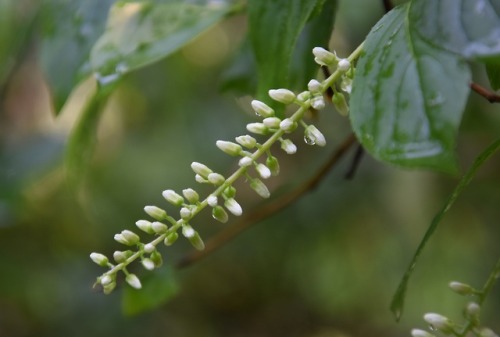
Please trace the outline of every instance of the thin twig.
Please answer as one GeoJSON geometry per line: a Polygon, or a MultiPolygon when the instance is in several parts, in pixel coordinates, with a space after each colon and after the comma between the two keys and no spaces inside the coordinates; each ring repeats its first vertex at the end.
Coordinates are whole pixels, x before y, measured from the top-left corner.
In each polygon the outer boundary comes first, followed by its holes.
{"type": "Polygon", "coordinates": [[[240,221],[217,234],[207,242],[203,251],[194,251],[183,258],[175,265],[179,269],[192,265],[215,251],[223,246],[230,240],[253,225],[277,213],[293,203],[308,192],[316,188],[321,181],[338,162],[356,141],[355,136],[351,133],[335,150],[330,158],[318,171],[314,176],[291,192],[285,194],[271,202],[259,208],[259,212],[250,212],[243,216],[240,221]]]}
{"type": "Polygon", "coordinates": [[[345,176],[345,178],[349,180],[353,179],[354,176],[364,155],[364,150],[360,143],[358,145],[355,154],[350,167],[349,168],[345,176]]]}
{"type": "Polygon", "coordinates": [[[500,103],[500,95],[498,95],[492,92],[478,84],[474,82],[470,82],[470,88],[477,93],[485,98],[491,103],[500,103]]]}

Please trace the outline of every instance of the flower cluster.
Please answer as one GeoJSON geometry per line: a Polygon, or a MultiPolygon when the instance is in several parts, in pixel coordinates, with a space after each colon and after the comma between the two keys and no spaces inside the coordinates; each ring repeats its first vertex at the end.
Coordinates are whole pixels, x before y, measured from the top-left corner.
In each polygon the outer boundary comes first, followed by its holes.
{"type": "Polygon", "coordinates": [[[192,227],[192,218],[206,207],[211,208],[213,218],[223,223],[228,222],[229,214],[239,216],[244,212],[236,197],[236,189],[232,184],[241,177],[245,177],[252,189],[262,198],[270,198],[270,192],[264,181],[274,175],[278,175],[280,169],[278,160],[271,152],[271,146],[279,142],[282,150],[288,154],[294,154],[297,150],[296,145],[287,136],[301,126],[304,131],[304,141],[310,145],[326,146],[325,136],[313,125],[308,125],[303,119],[305,112],[311,108],[318,110],[325,108],[324,92],[328,87],[332,88],[337,96],[341,97],[340,102],[335,103],[338,110],[347,113],[347,106],[344,95],[336,91],[337,81],[346,93],[350,93],[350,88],[346,83],[353,73],[352,61],[360,55],[360,48],[348,59],[339,59],[336,55],[321,48],[314,48],[313,52],[319,64],[331,67],[334,71],[331,76],[322,82],[311,80],[308,85],[308,90],[297,95],[288,89],[279,89],[269,90],[269,98],[286,105],[296,104],[298,108],[291,116],[282,118],[276,116],[274,109],[262,101],[252,100],[251,105],[256,115],[262,119],[258,122],[250,123],[245,127],[249,133],[236,137],[234,141],[219,140],[215,143],[219,149],[230,156],[239,157],[239,168],[228,178],[199,162],[192,162],[191,167],[195,175],[195,181],[202,184],[211,184],[215,190],[202,200],[194,189],[188,188],[179,193],[170,189],[163,191],[162,195],[168,203],[178,208],[178,216],[174,217],[158,206],[146,206],[144,210],[151,220],[137,220],[136,225],[139,230],[147,234],[155,236],[153,240],[143,244],[138,234],[126,229],[113,238],[121,244],[130,247],[135,247],[135,251],[131,250],[115,251],[113,255],[113,263],[105,256],[99,253],[93,253],[89,256],[96,264],[110,269],[97,278],[96,284],[100,284],[107,295],[116,287],[116,276],[120,270],[124,273],[126,282],[135,289],[141,288],[141,283],[137,276],[127,271],[127,266],[135,260],[139,259],[143,267],[148,270],[152,270],[162,265],[162,256],[156,248],[161,242],[170,247],[182,235],[197,249],[202,250],[205,246],[200,234],[192,227]],[[260,143],[250,134],[267,137],[265,142],[260,143]]]}
{"type": "MultiPolygon", "coordinates": [[[[477,290],[471,286],[464,283],[454,281],[449,283],[449,287],[455,292],[461,295],[468,296],[474,296],[478,297],[479,301],[471,301],[467,304],[463,313],[465,320],[465,324],[456,324],[450,319],[438,313],[426,313],[423,317],[426,322],[429,326],[430,330],[434,332],[439,332],[446,335],[453,335],[459,337],[464,337],[470,334],[472,334],[478,337],[499,337],[489,328],[482,326],[480,321],[481,301],[484,297],[483,291],[477,290]]],[[[436,337],[433,333],[420,329],[413,329],[410,334],[414,337],[436,337]]]]}

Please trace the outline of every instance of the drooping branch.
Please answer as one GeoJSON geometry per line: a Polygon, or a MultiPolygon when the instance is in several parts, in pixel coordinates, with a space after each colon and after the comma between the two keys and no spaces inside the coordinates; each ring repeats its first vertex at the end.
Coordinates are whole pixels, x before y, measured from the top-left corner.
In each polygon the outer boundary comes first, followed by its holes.
{"type": "Polygon", "coordinates": [[[319,169],[317,173],[304,183],[291,192],[285,194],[271,202],[260,207],[258,212],[249,212],[240,218],[239,222],[222,231],[207,242],[203,251],[194,251],[183,258],[176,264],[177,269],[187,267],[197,262],[223,246],[229,241],[245,230],[265,219],[275,214],[289,206],[310,191],[316,188],[319,184],[344,155],[356,142],[355,136],[351,133],[334,151],[328,161],[319,169]]]}
{"type": "Polygon", "coordinates": [[[482,96],[486,99],[491,103],[500,103],[500,96],[489,90],[474,82],[470,82],[470,88],[478,94],[482,96]]]}

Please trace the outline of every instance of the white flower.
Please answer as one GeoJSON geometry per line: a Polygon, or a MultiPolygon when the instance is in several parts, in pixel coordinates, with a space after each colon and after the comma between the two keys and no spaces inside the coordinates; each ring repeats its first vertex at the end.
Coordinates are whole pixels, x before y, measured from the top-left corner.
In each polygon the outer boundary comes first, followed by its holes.
{"type": "Polygon", "coordinates": [[[213,184],[216,185],[220,185],[224,183],[225,181],[225,179],[221,174],[217,173],[210,173],[208,176],[208,181],[213,184]]]}
{"type": "Polygon", "coordinates": [[[321,90],[321,84],[318,80],[314,79],[313,79],[308,82],[308,88],[311,93],[319,93],[321,90]]]}
{"type": "Polygon", "coordinates": [[[139,279],[138,278],[135,274],[128,274],[125,279],[128,284],[132,287],[136,289],[141,289],[142,287],[142,285],[139,279]]]}
{"type": "Polygon", "coordinates": [[[235,138],[236,141],[241,145],[249,149],[251,149],[255,147],[257,143],[256,140],[256,139],[249,135],[243,135],[235,138]]]}
{"type": "Polygon", "coordinates": [[[155,206],[145,206],[144,209],[147,214],[153,218],[157,220],[161,220],[165,219],[167,215],[166,211],[162,209],[155,206]]]}
{"type": "Polygon", "coordinates": [[[151,259],[147,258],[144,258],[141,262],[143,266],[146,270],[153,270],[155,268],[155,264],[154,263],[151,259]]]}
{"type": "Polygon", "coordinates": [[[209,174],[212,173],[212,170],[205,165],[198,162],[193,162],[191,165],[192,170],[197,174],[206,179],[209,174]]]}
{"type": "Polygon", "coordinates": [[[213,195],[209,195],[207,198],[207,204],[212,207],[213,207],[217,206],[218,202],[218,200],[217,196],[213,195]]]}
{"type": "Polygon", "coordinates": [[[186,207],[182,207],[180,210],[180,216],[182,219],[186,219],[190,218],[192,214],[191,215],[191,211],[190,209],[186,207]]]}
{"type": "Polygon", "coordinates": [[[93,253],[90,254],[90,259],[91,257],[92,261],[101,266],[105,267],[107,266],[109,261],[107,257],[105,255],[98,253],[93,252],[93,253]]]}
{"type": "Polygon", "coordinates": [[[159,234],[163,234],[163,233],[167,232],[168,228],[169,227],[165,224],[160,222],[153,222],[152,225],[152,229],[153,229],[155,233],[159,234]]]}
{"type": "Polygon", "coordinates": [[[123,262],[128,258],[128,254],[126,252],[120,251],[116,251],[113,253],[113,257],[114,259],[117,263],[121,263],[123,262]]]}
{"type": "Polygon", "coordinates": [[[195,177],[195,181],[199,183],[208,183],[208,180],[200,175],[198,174],[196,174],[195,177]]]}
{"type": "Polygon", "coordinates": [[[319,47],[315,47],[312,52],[314,53],[316,63],[323,66],[328,66],[333,65],[336,60],[336,55],[330,52],[323,48],[319,47]]]}
{"type": "Polygon", "coordinates": [[[262,123],[248,123],[246,127],[248,131],[253,133],[256,134],[266,135],[269,131],[267,127],[262,123]]]}
{"type": "Polygon", "coordinates": [[[149,243],[145,245],[144,246],[144,251],[149,254],[150,253],[152,253],[156,248],[153,244],[149,243]]]}
{"type": "Polygon", "coordinates": [[[250,187],[258,194],[262,197],[264,198],[268,198],[270,197],[270,193],[267,187],[261,180],[257,179],[253,179],[250,183],[250,187]]]}
{"type": "Polygon", "coordinates": [[[242,213],[243,212],[241,207],[237,201],[233,198],[230,198],[225,201],[224,205],[232,214],[236,216],[240,216],[242,213]]]}
{"type": "Polygon", "coordinates": [[[326,145],[326,141],[324,136],[314,125],[310,125],[306,128],[305,133],[305,137],[309,139],[312,145],[313,144],[320,146],[324,146],[326,145]]]}
{"type": "Polygon", "coordinates": [[[414,337],[435,337],[434,335],[424,330],[418,329],[412,329],[411,331],[411,335],[414,337]]]}
{"type": "Polygon", "coordinates": [[[270,97],[274,100],[275,100],[284,104],[289,104],[293,103],[296,97],[296,95],[291,91],[287,89],[272,89],[268,92],[270,97]]]}
{"type": "Polygon", "coordinates": [[[274,116],[274,110],[266,104],[262,102],[257,100],[252,100],[251,105],[257,115],[264,117],[264,118],[274,116]]]}
{"type": "Polygon", "coordinates": [[[199,197],[198,193],[194,190],[190,188],[186,189],[184,189],[183,192],[184,197],[191,203],[194,204],[198,202],[199,201],[199,197]]]}
{"type": "Polygon", "coordinates": [[[344,72],[348,71],[351,66],[350,61],[346,59],[340,59],[338,63],[338,69],[343,72],[344,72]]]}
{"type": "Polygon", "coordinates": [[[281,148],[288,154],[292,154],[296,153],[297,149],[296,145],[290,140],[288,139],[286,139],[281,142],[281,148]]]}
{"type": "Polygon", "coordinates": [[[292,120],[293,119],[287,118],[280,122],[280,129],[288,133],[289,133],[295,130],[297,126],[297,123],[292,120]]]}
{"type": "Polygon", "coordinates": [[[195,233],[196,233],[194,229],[189,225],[185,225],[184,227],[183,225],[182,232],[183,236],[189,239],[190,238],[194,237],[195,233]]]}
{"type": "Polygon", "coordinates": [[[269,168],[263,164],[261,163],[260,163],[256,165],[256,169],[259,174],[263,179],[267,179],[271,176],[271,172],[269,168]]]}
{"type": "Polygon", "coordinates": [[[232,142],[219,140],[216,142],[216,146],[221,150],[227,154],[234,156],[236,156],[240,154],[242,150],[241,146],[232,142]]]}
{"type": "Polygon", "coordinates": [[[276,117],[268,117],[263,120],[263,123],[266,127],[275,129],[280,127],[280,125],[281,119],[280,119],[276,117]]]}
{"type": "Polygon", "coordinates": [[[455,292],[462,295],[469,295],[473,293],[475,291],[474,290],[470,285],[455,281],[453,281],[449,283],[449,287],[455,292]]]}
{"type": "Polygon", "coordinates": [[[451,321],[446,317],[436,313],[428,313],[424,315],[424,320],[428,323],[435,329],[439,330],[442,332],[447,334],[453,332],[453,325],[451,321]]]}
{"type": "Polygon", "coordinates": [[[247,156],[244,157],[239,160],[238,166],[239,165],[241,167],[245,167],[249,166],[253,163],[253,159],[251,157],[247,156]]]}
{"type": "Polygon", "coordinates": [[[140,220],[136,221],[136,226],[141,230],[149,234],[153,234],[154,232],[151,225],[151,222],[146,220],[140,220]]]}
{"type": "Polygon", "coordinates": [[[314,97],[313,98],[311,101],[311,105],[314,109],[319,110],[321,110],[325,108],[325,101],[322,95],[318,95],[314,97]]]}
{"type": "Polygon", "coordinates": [[[184,202],[184,200],[182,196],[178,194],[174,191],[170,189],[166,190],[165,189],[162,193],[163,197],[170,203],[176,206],[181,206],[184,202]]]}
{"type": "Polygon", "coordinates": [[[101,277],[100,281],[101,285],[105,286],[110,284],[114,281],[113,277],[112,277],[109,275],[105,275],[101,277]]]}

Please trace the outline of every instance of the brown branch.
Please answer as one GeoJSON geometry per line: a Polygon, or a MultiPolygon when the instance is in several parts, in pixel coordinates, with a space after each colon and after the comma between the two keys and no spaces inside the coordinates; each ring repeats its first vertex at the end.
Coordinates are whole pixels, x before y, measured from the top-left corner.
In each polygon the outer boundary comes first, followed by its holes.
{"type": "Polygon", "coordinates": [[[240,218],[239,222],[220,232],[208,241],[203,251],[194,251],[177,262],[176,266],[178,269],[186,267],[195,263],[214,252],[246,229],[259,222],[275,214],[289,206],[294,202],[301,198],[305,193],[315,189],[320,182],[339,161],[352,145],[356,143],[355,135],[351,134],[337,147],[330,158],[319,170],[314,176],[291,192],[283,195],[271,202],[259,207],[259,212],[250,212],[240,218]]]}
{"type": "Polygon", "coordinates": [[[345,178],[349,180],[353,179],[354,176],[358,168],[362,158],[364,154],[364,150],[362,146],[358,143],[355,154],[350,167],[345,176],[345,178]]]}
{"type": "Polygon", "coordinates": [[[384,7],[384,9],[386,13],[390,11],[394,8],[394,6],[391,0],[382,0],[384,7]]]}
{"type": "Polygon", "coordinates": [[[500,95],[498,95],[494,93],[474,82],[470,82],[470,88],[478,94],[482,96],[486,99],[491,103],[500,103],[500,95]]]}

